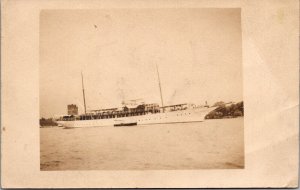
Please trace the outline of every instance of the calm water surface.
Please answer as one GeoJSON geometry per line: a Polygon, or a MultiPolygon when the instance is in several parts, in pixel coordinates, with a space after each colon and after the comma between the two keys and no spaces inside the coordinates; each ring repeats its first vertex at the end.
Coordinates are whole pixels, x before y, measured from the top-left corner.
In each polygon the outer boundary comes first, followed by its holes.
{"type": "Polygon", "coordinates": [[[244,168],[244,139],[243,118],[236,118],[234,119],[208,120],[203,122],[179,124],[168,124],[120,127],[103,127],[83,128],[65,129],[57,127],[40,129],[40,146],[41,170],[129,170],[134,169],[138,170],[153,169],[209,169],[244,168]]]}

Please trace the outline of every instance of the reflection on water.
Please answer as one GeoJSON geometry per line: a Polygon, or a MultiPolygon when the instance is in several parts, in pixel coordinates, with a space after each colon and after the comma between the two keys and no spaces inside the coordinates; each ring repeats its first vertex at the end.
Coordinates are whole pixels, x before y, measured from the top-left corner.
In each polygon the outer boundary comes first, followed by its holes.
{"type": "Polygon", "coordinates": [[[41,150],[41,170],[121,170],[134,169],[138,170],[149,169],[207,169],[244,168],[243,118],[237,118],[235,119],[207,120],[203,122],[196,123],[147,125],[139,126],[115,127],[101,127],[83,128],[65,129],[57,127],[40,129],[41,140],[40,144],[41,150]]]}

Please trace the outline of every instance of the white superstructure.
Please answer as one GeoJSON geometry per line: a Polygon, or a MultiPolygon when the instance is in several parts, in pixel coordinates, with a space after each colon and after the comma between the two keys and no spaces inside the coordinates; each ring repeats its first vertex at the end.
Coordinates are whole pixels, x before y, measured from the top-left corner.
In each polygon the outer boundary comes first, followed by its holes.
{"type": "MultiPolygon", "coordinates": [[[[175,123],[198,122],[204,121],[205,117],[208,113],[217,107],[195,107],[193,108],[188,108],[180,110],[169,111],[154,113],[149,112],[147,113],[140,113],[136,112],[135,114],[131,114],[128,111],[126,115],[111,114],[107,114],[105,118],[101,118],[96,115],[91,115],[85,118],[79,117],[71,117],[63,121],[59,121],[57,122],[67,128],[88,127],[96,127],[113,126],[116,124],[124,123],[123,124],[135,123],[138,125],[162,124],[175,123]]],[[[168,106],[171,107],[173,106],[168,106]]]]}

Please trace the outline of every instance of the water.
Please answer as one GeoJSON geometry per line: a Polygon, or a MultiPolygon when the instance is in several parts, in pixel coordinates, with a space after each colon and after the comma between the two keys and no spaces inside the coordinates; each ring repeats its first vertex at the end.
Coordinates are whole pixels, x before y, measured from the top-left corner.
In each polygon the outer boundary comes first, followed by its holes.
{"type": "Polygon", "coordinates": [[[164,170],[173,169],[211,169],[244,168],[244,163],[243,118],[237,118],[233,119],[207,120],[203,122],[178,124],[168,124],[137,126],[123,127],[103,127],[83,128],[65,129],[57,127],[40,129],[40,144],[41,170],[141,170],[160,169],[164,170]]]}

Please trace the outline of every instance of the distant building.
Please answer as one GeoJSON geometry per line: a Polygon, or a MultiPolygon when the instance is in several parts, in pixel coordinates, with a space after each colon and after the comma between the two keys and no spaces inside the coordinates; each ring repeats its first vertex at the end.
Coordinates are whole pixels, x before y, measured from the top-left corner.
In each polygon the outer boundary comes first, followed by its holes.
{"type": "Polygon", "coordinates": [[[78,107],[74,104],[70,104],[72,105],[68,105],[68,115],[78,115],[78,107]]]}

